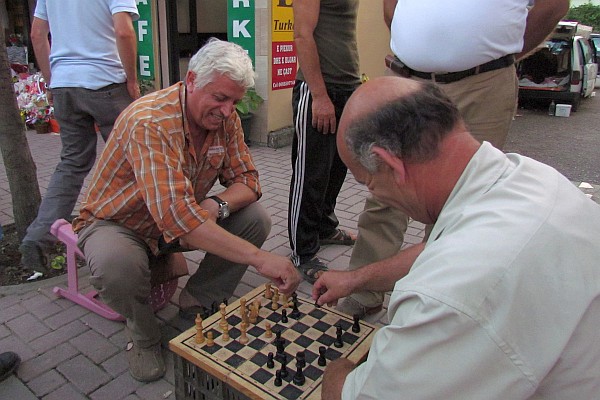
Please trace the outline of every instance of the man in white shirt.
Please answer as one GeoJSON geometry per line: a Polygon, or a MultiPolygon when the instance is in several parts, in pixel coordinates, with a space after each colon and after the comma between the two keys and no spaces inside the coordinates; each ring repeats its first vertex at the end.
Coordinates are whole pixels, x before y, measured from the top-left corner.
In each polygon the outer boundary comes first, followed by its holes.
{"type": "Polygon", "coordinates": [[[390,323],[376,333],[367,360],[357,367],[345,358],[329,363],[323,379],[323,398],[364,399],[592,399],[600,393],[600,352],[598,327],[600,323],[600,246],[600,208],[553,168],[518,154],[505,154],[487,142],[480,144],[469,132],[455,105],[434,84],[395,77],[383,77],[369,81],[358,89],[347,104],[339,127],[338,146],[340,155],[358,181],[365,184],[378,201],[398,209],[418,221],[435,225],[426,243],[413,246],[391,258],[348,272],[326,271],[314,284],[313,295],[319,304],[332,303],[356,290],[392,290],[388,312],[390,323]]]}

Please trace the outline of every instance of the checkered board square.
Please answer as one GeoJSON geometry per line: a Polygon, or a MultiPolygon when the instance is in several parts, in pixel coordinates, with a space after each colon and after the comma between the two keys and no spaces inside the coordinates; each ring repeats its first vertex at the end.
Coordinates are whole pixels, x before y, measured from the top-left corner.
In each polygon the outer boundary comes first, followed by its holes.
{"type": "Polygon", "coordinates": [[[324,367],[318,365],[319,347],[325,346],[327,363],[343,356],[355,362],[363,361],[366,357],[377,326],[360,321],[360,331],[355,334],[352,330],[353,321],[351,317],[326,307],[317,308],[311,301],[298,297],[298,308],[301,316],[294,318],[290,316],[292,310],[291,305],[287,307],[288,323],[281,322],[283,306],[274,311],[271,307],[271,300],[264,298],[264,288],[260,287],[244,296],[249,307],[256,299],[260,300],[261,306],[256,324],[249,323],[247,330],[248,344],[239,344],[241,321],[240,304],[239,300],[227,307],[226,318],[229,325],[230,340],[224,341],[220,323],[222,315],[218,312],[203,321],[203,333],[214,332],[214,345],[208,346],[206,341],[200,344],[196,343],[196,327],[191,328],[171,341],[169,345],[170,349],[215,378],[251,399],[307,399],[320,398],[320,388],[324,367]],[[275,357],[275,367],[267,368],[268,353],[278,354],[275,340],[277,331],[281,331],[281,336],[285,341],[285,350],[288,374],[283,379],[282,386],[275,386],[275,374],[281,367],[280,357],[275,357]],[[300,386],[293,383],[293,378],[297,371],[296,358],[298,352],[304,352],[306,364],[302,370],[306,382],[300,386]],[[336,340],[336,327],[339,323],[342,329],[343,346],[338,348],[333,344],[336,340]],[[270,323],[273,334],[271,338],[266,337],[265,323],[270,323]]]}

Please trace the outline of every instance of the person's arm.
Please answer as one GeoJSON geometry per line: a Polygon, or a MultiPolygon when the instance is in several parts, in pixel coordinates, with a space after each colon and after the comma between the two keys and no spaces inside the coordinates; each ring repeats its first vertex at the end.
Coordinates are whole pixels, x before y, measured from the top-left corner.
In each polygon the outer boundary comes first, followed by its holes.
{"type": "Polygon", "coordinates": [[[312,96],[312,126],[324,134],[335,133],[336,129],[336,121],[334,105],[328,95],[320,67],[320,62],[316,44],[313,34],[319,18],[320,8],[320,0],[294,0],[293,4],[294,20],[294,36],[299,64],[312,96]]]}
{"type": "Polygon", "coordinates": [[[391,29],[391,25],[395,9],[397,2],[397,0],[383,0],[383,4],[384,20],[389,29],[391,29]]]}
{"type": "Polygon", "coordinates": [[[554,30],[557,24],[561,19],[569,10],[569,0],[536,0],[534,5],[529,11],[527,18],[526,27],[524,35],[524,45],[522,50],[516,57],[518,60],[535,48],[540,43],[545,40],[548,35],[554,30]]]}
{"type": "Polygon", "coordinates": [[[392,290],[396,282],[406,275],[409,271],[417,257],[421,254],[425,246],[424,242],[412,246],[401,251],[396,255],[387,259],[367,265],[352,271],[328,271],[322,274],[313,286],[312,297],[319,305],[328,304],[335,304],[337,300],[358,291],[376,291],[383,292],[392,290]]]}
{"type": "Polygon", "coordinates": [[[133,26],[131,15],[127,12],[118,12],[113,15],[113,24],[114,26],[118,51],[127,79],[127,87],[129,94],[134,100],[140,97],[140,91],[137,79],[137,40],[133,26]]]}
{"type": "Polygon", "coordinates": [[[38,66],[46,82],[47,86],[49,86],[51,81],[51,73],[49,57],[50,56],[49,27],[48,21],[35,17],[34,17],[31,30],[31,39],[34,52],[38,66]]]}
{"type": "Polygon", "coordinates": [[[296,269],[288,258],[259,249],[252,244],[230,233],[218,225],[210,218],[181,238],[188,247],[200,249],[233,262],[250,265],[257,269],[258,273],[272,280],[282,293],[289,294],[295,291],[301,280],[296,269]]]}
{"type": "Polygon", "coordinates": [[[347,376],[355,367],[354,363],[345,358],[339,358],[329,363],[325,370],[323,378],[321,395],[322,399],[335,400],[340,400],[344,383],[347,376]]]}

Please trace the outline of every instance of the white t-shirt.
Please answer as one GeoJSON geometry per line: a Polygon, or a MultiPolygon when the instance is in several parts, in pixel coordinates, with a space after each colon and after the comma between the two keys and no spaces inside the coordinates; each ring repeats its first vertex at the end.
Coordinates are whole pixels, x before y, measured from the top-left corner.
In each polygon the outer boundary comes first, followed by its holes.
{"type": "Polygon", "coordinates": [[[127,12],[131,14],[133,20],[137,20],[139,16],[135,0],[38,0],[35,11],[34,16],[49,22],[51,37],[50,65],[52,74],[51,87],[81,87],[94,90],[115,83],[122,83],[126,81],[126,76],[118,53],[112,15],[121,12],[127,12]]]}
{"type": "Polygon", "coordinates": [[[456,0],[450,1],[428,0],[398,0],[392,22],[390,47],[394,53],[404,64],[417,71],[438,73],[462,71],[507,55],[519,53],[523,46],[523,38],[526,22],[528,0],[456,0]]]}
{"type": "Polygon", "coordinates": [[[407,276],[396,283],[388,309],[390,324],[380,329],[374,338],[367,361],[348,375],[343,388],[343,399],[461,399],[511,400],[528,399],[562,400],[569,399],[597,399],[600,390],[600,207],[554,169],[528,158],[514,154],[505,155],[485,141],[467,167],[447,201],[424,249],[407,276]]]}

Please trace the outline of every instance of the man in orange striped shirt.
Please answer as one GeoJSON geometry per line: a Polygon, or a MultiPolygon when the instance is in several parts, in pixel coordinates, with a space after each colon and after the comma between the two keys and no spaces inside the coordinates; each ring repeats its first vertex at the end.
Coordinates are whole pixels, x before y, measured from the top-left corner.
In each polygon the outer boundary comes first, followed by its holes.
{"type": "Polygon", "coordinates": [[[172,265],[185,263],[182,254],[172,250],[201,249],[207,253],[196,273],[190,277],[180,296],[180,308],[209,306],[214,301],[230,297],[250,264],[259,272],[274,281],[283,293],[293,293],[301,279],[289,259],[259,249],[270,231],[271,221],[267,212],[257,201],[261,194],[257,171],[243,137],[243,131],[234,106],[254,83],[252,64],[244,49],[232,43],[212,39],[191,59],[185,81],[146,96],[134,103],[121,114],[99,161],[79,216],[73,223],[92,273],[90,280],[107,304],[126,318],[130,342],[126,352],[132,377],[141,381],[152,381],[161,377],[165,370],[160,347],[160,330],[147,299],[150,292],[150,265],[167,262],[172,265]],[[217,196],[206,197],[217,179],[226,188],[217,196]]]}

